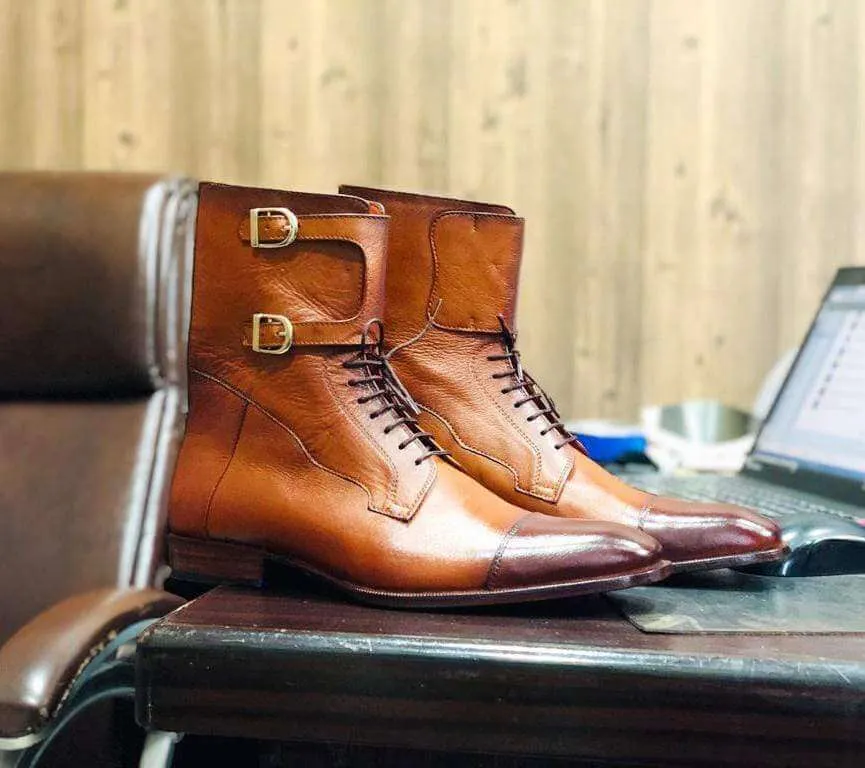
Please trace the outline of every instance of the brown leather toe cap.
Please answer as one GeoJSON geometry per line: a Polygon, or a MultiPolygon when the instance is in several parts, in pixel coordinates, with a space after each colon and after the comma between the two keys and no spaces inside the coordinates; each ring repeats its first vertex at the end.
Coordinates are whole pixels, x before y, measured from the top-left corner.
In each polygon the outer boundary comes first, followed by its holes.
{"type": "Polygon", "coordinates": [[[537,513],[529,513],[520,518],[504,538],[490,568],[485,587],[492,590],[577,582],[590,579],[611,578],[660,565],[662,547],[653,537],[619,524],[558,518],[537,513]]]}
{"type": "Polygon", "coordinates": [[[665,558],[675,562],[729,557],[779,549],[783,547],[780,528],[777,523],[749,509],[726,504],[690,502],[671,498],[659,497],[654,499],[641,514],[640,528],[662,543],[665,558]]]}

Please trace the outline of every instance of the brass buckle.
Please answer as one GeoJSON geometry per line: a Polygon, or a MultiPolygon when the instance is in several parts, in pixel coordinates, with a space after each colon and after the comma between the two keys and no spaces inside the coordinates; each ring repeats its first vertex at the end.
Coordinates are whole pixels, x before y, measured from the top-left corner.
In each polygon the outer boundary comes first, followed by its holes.
{"type": "Polygon", "coordinates": [[[277,207],[271,208],[252,208],[249,212],[250,234],[250,243],[253,248],[280,248],[289,245],[297,238],[299,224],[297,217],[289,208],[277,207]],[[272,243],[259,242],[259,218],[263,216],[284,216],[288,223],[288,232],[283,240],[272,243]]]}
{"type": "Polygon", "coordinates": [[[279,355],[283,354],[290,349],[293,337],[293,327],[291,321],[283,315],[262,313],[255,313],[253,317],[252,332],[252,350],[258,353],[279,355]],[[282,330],[276,334],[281,335],[284,340],[278,347],[267,344],[262,345],[260,337],[262,323],[269,324],[278,324],[282,326],[282,330]]]}

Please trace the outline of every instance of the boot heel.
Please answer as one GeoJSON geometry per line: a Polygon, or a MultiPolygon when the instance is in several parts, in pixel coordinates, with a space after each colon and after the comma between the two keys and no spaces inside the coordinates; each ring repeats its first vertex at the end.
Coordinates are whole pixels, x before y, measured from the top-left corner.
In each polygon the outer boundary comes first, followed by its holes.
{"type": "Polygon", "coordinates": [[[263,586],[265,552],[252,546],[178,536],[171,533],[168,537],[168,558],[174,577],[183,580],[212,583],[228,583],[258,586],[263,586]]]}

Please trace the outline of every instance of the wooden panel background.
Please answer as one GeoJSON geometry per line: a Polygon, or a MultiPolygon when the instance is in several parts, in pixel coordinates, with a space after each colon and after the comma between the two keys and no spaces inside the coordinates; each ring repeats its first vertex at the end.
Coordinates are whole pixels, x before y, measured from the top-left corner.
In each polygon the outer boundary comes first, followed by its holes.
{"type": "Polygon", "coordinates": [[[826,283],[837,265],[865,262],[865,144],[865,3],[850,0],[116,0],[0,0],[0,168],[161,169],[225,181],[326,190],[343,181],[435,190],[512,204],[529,219],[519,318],[525,359],[568,415],[634,416],[641,403],[709,396],[747,407],[774,359],[800,339],[826,283]]]}

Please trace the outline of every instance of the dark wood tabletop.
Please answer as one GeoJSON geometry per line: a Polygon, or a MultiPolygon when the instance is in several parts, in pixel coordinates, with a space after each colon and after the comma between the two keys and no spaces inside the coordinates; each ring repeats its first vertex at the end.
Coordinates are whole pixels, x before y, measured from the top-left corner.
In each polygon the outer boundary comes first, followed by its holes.
{"type": "Polygon", "coordinates": [[[642,633],[626,622],[604,598],[587,598],[519,607],[453,612],[423,613],[366,608],[317,592],[266,592],[223,587],[201,596],[147,630],[138,652],[138,717],[148,727],[191,733],[439,750],[563,757],[631,765],[865,766],[865,635],[672,635],[642,633]]]}

